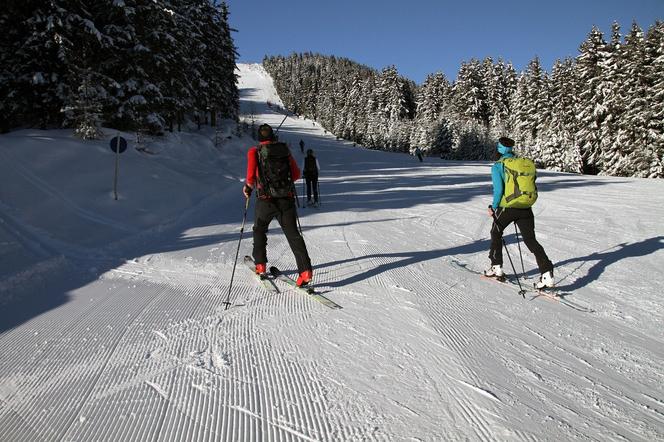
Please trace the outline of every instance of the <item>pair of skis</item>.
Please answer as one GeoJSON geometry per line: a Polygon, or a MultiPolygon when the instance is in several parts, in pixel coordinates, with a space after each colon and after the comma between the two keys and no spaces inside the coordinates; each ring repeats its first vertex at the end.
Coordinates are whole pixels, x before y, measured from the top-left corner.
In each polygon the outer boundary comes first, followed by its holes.
{"type": "MultiPolygon", "coordinates": [[[[564,298],[570,295],[554,288],[546,289],[541,289],[534,286],[530,288],[523,287],[527,290],[535,294],[531,299],[542,297],[551,301],[556,302],[578,311],[588,313],[595,313],[593,309],[574,302],[564,298]]],[[[479,275],[481,279],[493,281],[497,283],[515,286],[518,284],[513,280],[507,277],[493,277],[487,276],[482,273],[469,268],[466,264],[456,260],[452,260],[451,263],[472,273],[479,275]]]]}
{"type": "Polygon", "coordinates": [[[303,294],[311,298],[332,309],[341,309],[342,307],[324,296],[311,287],[301,287],[297,285],[295,280],[289,277],[276,267],[274,266],[270,267],[269,273],[261,274],[256,274],[255,269],[255,264],[253,260],[250,256],[244,256],[244,262],[245,264],[257,278],[263,287],[270,292],[281,293],[275,282],[276,281],[280,281],[288,285],[294,290],[303,294]]]}

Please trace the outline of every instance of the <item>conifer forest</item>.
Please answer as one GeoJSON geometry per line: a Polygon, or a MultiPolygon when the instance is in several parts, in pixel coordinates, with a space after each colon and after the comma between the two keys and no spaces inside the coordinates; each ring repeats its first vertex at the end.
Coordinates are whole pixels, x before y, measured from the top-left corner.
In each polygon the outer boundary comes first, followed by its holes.
{"type": "MultiPolygon", "coordinates": [[[[548,71],[535,56],[521,73],[509,61],[489,57],[462,62],[454,81],[439,72],[428,75],[421,86],[399,74],[395,65],[379,71],[342,57],[307,53],[265,56],[263,65],[273,78],[280,97],[289,111],[315,120],[334,135],[369,148],[408,153],[419,147],[426,155],[455,160],[493,160],[495,139],[504,135],[516,139],[520,154],[532,158],[540,168],[576,173],[659,178],[664,176],[664,23],[657,21],[645,31],[634,22],[626,32],[615,22],[609,37],[594,27],[579,47],[577,57],[558,60],[548,71]]],[[[106,2],[12,0],[0,13],[0,129],[4,132],[23,127],[49,128],[70,127],[82,138],[97,138],[100,126],[159,134],[178,127],[185,121],[215,125],[217,118],[237,119],[239,98],[235,68],[238,54],[234,44],[227,3],[207,0],[117,0],[106,2]]]]}
{"type": "Polygon", "coordinates": [[[595,27],[580,45],[577,57],[557,61],[548,73],[535,56],[523,72],[516,72],[510,62],[488,57],[482,60],[475,59],[462,63],[455,81],[450,81],[441,73],[430,74],[421,86],[401,76],[393,65],[379,72],[344,58],[309,53],[267,57],[262,62],[274,79],[279,95],[289,109],[319,122],[334,135],[371,148],[407,152],[419,147],[427,154],[458,160],[493,160],[496,139],[504,134],[515,138],[520,154],[530,157],[542,168],[575,173],[641,177],[664,177],[664,23],[657,22],[644,32],[635,22],[623,37],[619,24],[615,23],[608,39],[595,27]]]}
{"type": "Polygon", "coordinates": [[[237,118],[238,92],[235,73],[236,51],[228,22],[227,4],[202,0],[121,0],[90,2],[75,0],[57,0],[45,2],[38,0],[10,1],[0,12],[0,110],[3,120],[0,127],[5,131],[18,126],[45,128],[58,127],[72,127],[84,138],[95,138],[100,125],[126,130],[139,130],[158,134],[179,124],[186,118],[203,122],[218,117],[237,118]]]}

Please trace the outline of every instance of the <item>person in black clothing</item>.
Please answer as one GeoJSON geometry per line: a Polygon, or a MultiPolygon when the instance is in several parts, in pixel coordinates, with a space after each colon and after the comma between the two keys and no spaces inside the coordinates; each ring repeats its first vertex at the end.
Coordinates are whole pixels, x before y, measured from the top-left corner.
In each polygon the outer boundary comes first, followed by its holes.
{"type": "Polygon", "coordinates": [[[487,215],[493,219],[491,231],[491,243],[489,255],[491,262],[491,267],[484,272],[485,276],[502,278],[505,274],[502,268],[503,260],[502,252],[503,244],[503,234],[506,227],[513,222],[517,225],[522,234],[525,245],[535,256],[538,267],[541,274],[540,281],[536,283],[536,288],[550,288],[554,286],[553,273],[553,265],[541,244],[537,241],[535,233],[535,223],[532,208],[524,208],[506,207],[506,183],[505,161],[515,157],[513,150],[515,143],[511,138],[501,137],[497,144],[497,152],[501,155],[499,160],[492,167],[491,172],[494,191],[492,204],[488,208],[487,215]]]}
{"type": "Polygon", "coordinates": [[[305,286],[311,281],[313,273],[311,262],[304,240],[297,227],[297,216],[294,198],[294,194],[291,190],[294,182],[300,177],[300,169],[284,143],[278,143],[271,126],[264,124],[259,127],[258,133],[259,145],[249,149],[247,156],[247,172],[243,192],[246,198],[249,198],[253,190],[257,189],[257,194],[253,232],[253,256],[257,273],[261,274],[266,272],[267,254],[267,233],[270,222],[276,218],[284,233],[296,260],[299,274],[297,281],[298,286],[305,286]],[[278,168],[279,172],[285,174],[285,180],[281,180],[282,177],[274,175],[274,169],[269,167],[269,158],[278,158],[274,161],[282,160],[284,169],[278,168]],[[268,159],[261,162],[260,156],[268,159]]]}
{"type": "Polygon", "coordinates": [[[304,153],[304,146],[305,144],[303,140],[301,139],[299,143],[300,148],[302,153],[304,153]]]}
{"type": "Polygon", "coordinates": [[[306,181],[307,193],[307,204],[312,204],[311,196],[313,191],[313,204],[317,206],[319,197],[318,192],[318,177],[320,169],[319,163],[312,149],[307,149],[307,155],[304,160],[303,169],[303,174],[306,181]]]}
{"type": "Polygon", "coordinates": [[[414,152],[415,154],[418,158],[420,162],[423,162],[423,155],[421,149],[418,147],[417,146],[414,152]]]}

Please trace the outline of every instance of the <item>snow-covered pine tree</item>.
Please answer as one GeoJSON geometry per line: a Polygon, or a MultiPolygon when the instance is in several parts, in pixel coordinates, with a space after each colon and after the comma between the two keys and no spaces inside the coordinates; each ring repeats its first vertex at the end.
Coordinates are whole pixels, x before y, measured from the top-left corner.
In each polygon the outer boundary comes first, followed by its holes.
{"type": "Polygon", "coordinates": [[[648,59],[643,32],[637,24],[633,22],[630,32],[626,35],[622,53],[622,69],[624,76],[620,85],[625,94],[623,103],[624,111],[617,126],[616,149],[617,160],[613,163],[613,167],[606,173],[614,175],[648,177],[652,163],[656,162],[656,158],[648,128],[652,113],[651,99],[648,95],[650,91],[648,84],[650,83],[648,66],[651,60],[648,59]]]}
{"type": "Polygon", "coordinates": [[[485,128],[488,126],[489,114],[489,110],[485,80],[483,65],[479,60],[472,59],[468,62],[463,62],[458,73],[456,82],[454,83],[453,90],[452,102],[456,116],[461,121],[472,123],[477,123],[485,128]]]}
{"type": "Polygon", "coordinates": [[[212,103],[214,107],[220,114],[222,118],[227,118],[236,120],[238,116],[239,100],[239,91],[237,85],[237,75],[235,71],[238,53],[231,34],[232,30],[229,23],[229,12],[227,3],[224,0],[218,7],[215,0],[213,6],[220,8],[220,15],[215,13],[214,18],[214,22],[217,26],[217,35],[218,39],[217,43],[218,49],[211,54],[209,60],[218,64],[220,69],[218,82],[219,84],[217,91],[213,91],[213,96],[212,103]]]}
{"type": "Polygon", "coordinates": [[[540,134],[544,127],[549,114],[548,91],[548,78],[546,72],[542,68],[538,57],[535,57],[528,65],[525,71],[519,78],[513,106],[512,123],[514,130],[514,136],[520,149],[520,153],[538,163],[542,163],[542,155],[541,148],[538,143],[540,134]]]}
{"type": "Polygon", "coordinates": [[[652,144],[648,147],[652,150],[652,160],[648,172],[645,176],[653,178],[664,178],[664,22],[658,21],[647,30],[646,43],[647,58],[649,62],[647,71],[648,83],[648,90],[647,94],[650,104],[650,118],[648,122],[648,141],[652,144]]]}
{"type": "Polygon", "coordinates": [[[62,46],[59,57],[66,70],[63,76],[63,82],[67,85],[59,90],[62,103],[63,125],[74,128],[76,135],[84,139],[99,139],[102,135],[100,128],[104,121],[104,111],[112,107],[114,102],[109,93],[109,89],[115,84],[113,79],[108,77],[105,63],[115,48],[113,39],[105,33],[104,25],[108,11],[108,5],[101,3],[90,4],[80,0],[70,0],[66,2],[67,10],[61,4],[60,13],[62,20],[62,46]]]}
{"type": "Polygon", "coordinates": [[[590,174],[598,174],[602,169],[601,153],[605,144],[601,137],[601,127],[607,116],[601,85],[604,77],[603,67],[608,56],[607,45],[602,33],[597,27],[593,27],[587,38],[580,46],[580,53],[576,59],[577,76],[580,84],[577,116],[579,122],[576,137],[581,152],[583,165],[583,173],[590,174]]]}
{"type": "Polygon", "coordinates": [[[378,108],[376,129],[382,136],[389,150],[406,151],[409,147],[410,126],[403,122],[413,117],[414,101],[411,87],[405,79],[398,74],[395,66],[389,66],[383,70],[378,79],[378,87],[375,93],[377,98],[378,108]]]}
{"type": "Polygon", "coordinates": [[[486,129],[481,123],[474,121],[464,121],[461,125],[455,128],[454,133],[458,135],[458,140],[452,154],[452,159],[463,160],[487,160],[492,158],[495,153],[495,141],[490,138],[486,129]]]}
{"type": "Polygon", "coordinates": [[[576,125],[576,95],[577,83],[575,77],[574,61],[568,58],[562,61],[557,60],[552,69],[549,92],[551,106],[550,118],[540,137],[544,154],[543,161],[546,167],[553,170],[580,173],[582,164],[579,150],[574,137],[577,130],[576,125]]]}
{"type": "Polygon", "coordinates": [[[512,100],[516,92],[517,78],[516,72],[511,64],[499,59],[497,63],[492,66],[487,86],[488,94],[489,118],[489,132],[492,138],[497,138],[511,133],[510,117],[512,106],[512,100]]]}
{"type": "Polygon", "coordinates": [[[9,2],[3,9],[3,14],[8,18],[2,28],[3,39],[8,45],[3,61],[3,65],[8,79],[4,108],[11,110],[11,119],[10,126],[22,125],[37,126],[42,128],[59,126],[62,119],[62,96],[66,94],[68,86],[66,79],[67,66],[63,62],[63,55],[72,48],[72,42],[67,39],[66,26],[67,9],[62,7],[63,0],[44,2],[37,0],[27,0],[19,2],[9,2]]]}
{"type": "Polygon", "coordinates": [[[371,80],[368,84],[373,84],[372,88],[367,90],[368,93],[365,110],[366,114],[366,128],[364,132],[365,143],[368,147],[376,149],[386,149],[386,140],[385,135],[387,129],[383,112],[383,104],[381,100],[381,95],[378,91],[381,79],[377,76],[371,80]]]}
{"type": "Polygon", "coordinates": [[[431,154],[439,155],[442,158],[447,159],[451,158],[455,142],[453,129],[448,119],[444,117],[440,117],[439,121],[433,125],[433,139],[431,143],[431,154]]]}
{"type": "Polygon", "coordinates": [[[417,92],[415,118],[413,121],[413,128],[410,139],[410,145],[420,147],[424,153],[430,152],[436,154],[440,154],[440,148],[436,147],[435,142],[439,129],[439,123],[443,110],[449,106],[449,101],[451,93],[451,85],[442,72],[427,76],[423,84],[418,88],[417,92]]]}
{"type": "Polygon", "coordinates": [[[625,144],[626,138],[620,135],[620,126],[625,124],[624,120],[628,97],[632,93],[624,88],[624,84],[627,79],[625,51],[621,43],[620,25],[614,21],[612,25],[612,37],[606,48],[606,55],[602,61],[601,70],[602,79],[598,87],[603,100],[602,107],[606,117],[599,129],[600,137],[603,141],[601,156],[602,169],[600,173],[604,175],[627,175],[629,168],[627,158],[631,156],[634,146],[630,143],[625,144]]]}
{"type": "Polygon", "coordinates": [[[90,69],[82,72],[81,83],[75,94],[71,94],[67,98],[68,104],[65,110],[67,117],[66,124],[75,129],[73,133],[83,139],[87,140],[100,139],[103,134],[100,128],[102,123],[102,110],[104,103],[103,99],[104,93],[97,86],[94,82],[94,77],[90,69]]]}
{"type": "Polygon", "coordinates": [[[4,30],[0,35],[0,133],[4,133],[10,130],[11,127],[16,124],[15,118],[17,111],[17,107],[14,101],[13,93],[14,75],[10,69],[10,66],[13,61],[11,48],[15,40],[18,38],[16,34],[17,28],[11,24],[12,17],[10,17],[11,8],[5,8],[0,11],[0,29],[4,30]]]}
{"type": "Polygon", "coordinates": [[[371,74],[357,84],[357,90],[355,87],[350,95],[356,95],[358,99],[355,105],[352,107],[355,117],[353,128],[353,135],[352,140],[361,144],[372,145],[369,141],[370,131],[370,118],[373,111],[372,109],[375,103],[373,92],[376,88],[376,76],[371,74]]]}
{"type": "Polygon", "coordinates": [[[169,20],[168,13],[160,8],[159,4],[135,0],[118,0],[109,5],[102,27],[104,31],[114,42],[112,50],[105,53],[104,67],[115,82],[114,87],[108,91],[115,103],[107,116],[110,126],[132,130],[146,130],[158,134],[163,130],[164,120],[159,113],[163,104],[163,95],[158,85],[169,70],[164,66],[165,60],[160,54],[160,38],[163,34],[164,22],[169,20]],[[158,72],[161,67],[164,72],[158,72]]]}
{"type": "Polygon", "coordinates": [[[459,135],[459,144],[455,150],[454,157],[461,159],[488,159],[491,143],[482,144],[484,140],[488,140],[488,131],[489,111],[488,100],[483,65],[479,60],[473,59],[471,61],[462,63],[453,87],[452,101],[453,115],[459,135]]]}

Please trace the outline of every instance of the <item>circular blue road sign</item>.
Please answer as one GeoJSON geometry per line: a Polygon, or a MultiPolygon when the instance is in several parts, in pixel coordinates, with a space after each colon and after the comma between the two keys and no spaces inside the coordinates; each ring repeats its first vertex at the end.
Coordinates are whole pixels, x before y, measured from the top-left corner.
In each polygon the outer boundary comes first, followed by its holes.
{"type": "Polygon", "coordinates": [[[123,153],[127,148],[127,142],[125,138],[119,136],[113,137],[110,142],[110,147],[113,152],[118,152],[118,145],[119,147],[119,153],[123,153]]]}

